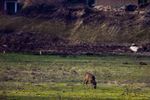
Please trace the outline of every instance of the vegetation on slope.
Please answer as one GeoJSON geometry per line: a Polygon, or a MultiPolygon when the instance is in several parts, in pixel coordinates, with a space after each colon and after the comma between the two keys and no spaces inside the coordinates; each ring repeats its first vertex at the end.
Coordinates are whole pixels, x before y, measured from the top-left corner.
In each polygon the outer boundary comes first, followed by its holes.
{"type": "Polygon", "coordinates": [[[1,45],[7,44],[13,51],[12,45],[13,46],[14,46],[19,43],[23,43],[28,46],[21,47],[17,47],[20,48],[27,49],[29,50],[34,48],[27,48],[25,47],[31,47],[27,45],[37,45],[35,48],[36,49],[42,48],[45,49],[49,48],[53,45],[58,45],[62,46],[67,45],[78,45],[83,44],[85,43],[90,45],[106,43],[111,44],[115,43],[117,44],[132,43],[136,43],[145,44],[150,43],[150,36],[149,29],[150,21],[149,12],[147,11],[143,14],[130,13],[112,12],[96,11],[92,9],[89,9],[83,8],[79,10],[72,10],[72,9],[49,7],[41,5],[41,7],[33,7],[22,10],[24,11],[18,16],[0,16],[0,36],[1,34],[0,40],[1,45]],[[41,9],[43,10],[38,10],[41,9]]]}

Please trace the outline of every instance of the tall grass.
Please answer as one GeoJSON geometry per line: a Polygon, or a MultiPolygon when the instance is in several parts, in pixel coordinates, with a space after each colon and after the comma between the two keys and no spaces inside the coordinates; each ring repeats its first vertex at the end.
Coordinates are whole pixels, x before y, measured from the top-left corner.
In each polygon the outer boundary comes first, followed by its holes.
{"type": "Polygon", "coordinates": [[[65,39],[69,39],[72,44],[87,42],[85,43],[101,43],[105,42],[110,43],[128,43],[135,42],[142,43],[146,43],[150,42],[150,40],[149,27],[144,27],[141,25],[135,25],[133,24],[137,22],[132,22],[128,24],[126,24],[128,20],[124,20],[122,23],[118,18],[118,23],[112,22],[114,21],[107,20],[107,18],[103,19],[100,20],[104,20],[96,23],[93,22],[92,24],[88,23],[87,24],[83,23],[75,32],[73,31],[74,25],[74,23],[70,24],[68,24],[63,20],[42,19],[38,18],[30,18],[18,16],[0,16],[0,30],[1,34],[4,33],[18,33],[22,32],[24,33],[29,32],[39,34],[39,36],[49,35],[52,36],[57,36],[65,39]],[[127,26],[131,24],[133,26],[127,26]]]}

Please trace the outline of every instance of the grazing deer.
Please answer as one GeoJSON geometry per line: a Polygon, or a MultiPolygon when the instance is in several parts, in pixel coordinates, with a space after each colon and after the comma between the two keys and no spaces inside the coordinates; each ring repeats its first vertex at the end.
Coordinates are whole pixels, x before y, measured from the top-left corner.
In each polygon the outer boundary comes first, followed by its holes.
{"type": "Polygon", "coordinates": [[[97,83],[94,75],[88,72],[86,72],[84,78],[83,82],[84,80],[84,84],[89,85],[87,84],[91,84],[95,90],[96,88],[97,83]]]}

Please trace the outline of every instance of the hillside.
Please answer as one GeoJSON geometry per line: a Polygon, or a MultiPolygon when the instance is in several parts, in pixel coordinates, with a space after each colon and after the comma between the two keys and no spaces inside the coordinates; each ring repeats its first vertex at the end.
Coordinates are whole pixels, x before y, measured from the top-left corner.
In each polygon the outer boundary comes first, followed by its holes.
{"type": "Polygon", "coordinates": [[[127,12],[112,10],[107,10],[89,9],[81,7],[68,8],[58,7],[46,5],[40,5],[38,6],[34,6],[25,8],[22,12],[16,16],[3,16],[5,15],[0,16],[0,38],[1,52],[3,49],[7,49],[7,51],[30,51],[47,50],[50,52],[68,52],[69,49],[71,53],[72,52],[85,52],[87,53],[96,52],[98,53],[102,51],[107,50],[111,52],[117,51],[124,52],[128,52],[127,48],[132,42],[136,43],[146,45],[146,51],[149,51],[149,47],[150,39],[150,12],[149,8],[142,10],[138,12],[127,12]],[[7,45],[7,47],[3,47],[3,45],[7,45]],[[89,46],[92,48],[90,50],[89,46]]]}

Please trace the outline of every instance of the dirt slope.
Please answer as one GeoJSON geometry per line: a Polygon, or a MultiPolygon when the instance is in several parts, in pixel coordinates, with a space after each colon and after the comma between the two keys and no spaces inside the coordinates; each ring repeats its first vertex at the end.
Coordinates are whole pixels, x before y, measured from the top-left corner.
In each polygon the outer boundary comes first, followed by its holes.
{"type": "Polygon", "coordinates": [[[128,12],[120,11],[115,9],[103,10],[93,9],[89,9],[82,7],[69,7],[65,8],[46,5],[40,5],[38,6],[33,6],[22,10],[22,12],[17,16],[0,16],[0,38],[1,52],[3,49],[7,49],[7,51],[37,51],[44,50],[54,53],[79,53],[77,54],[84,53],[88,53],[111,52],[128,52],[128,46],[133,42],[141,45],[141,44],[145,46],[145,52],[150,50],[149,46],[150,40],[150,11],[148,7],[139,11],[132,12],[128,12]],[[2,46],[7,44],[7,47],[2,46]]]}

